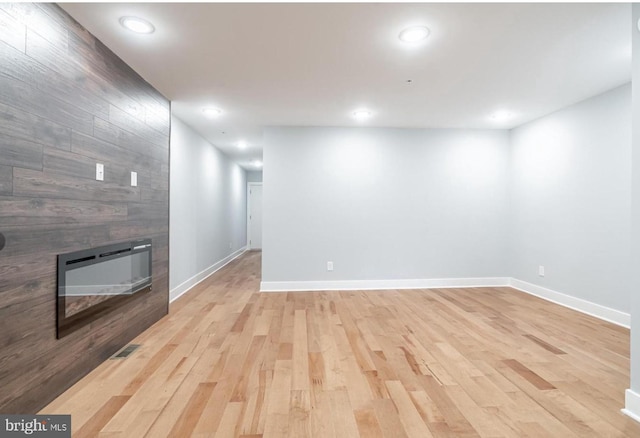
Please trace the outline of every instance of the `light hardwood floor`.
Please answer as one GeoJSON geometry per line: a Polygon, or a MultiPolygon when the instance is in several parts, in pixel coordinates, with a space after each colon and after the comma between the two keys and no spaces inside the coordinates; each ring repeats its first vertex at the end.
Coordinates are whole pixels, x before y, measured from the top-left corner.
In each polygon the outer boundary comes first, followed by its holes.
{"type": "Polygon", "coordinates": [[[74,436],[171,437],[391,437],[640,437],[640,425],[620,413],[629,379],[629,331],[508,288],[292,293],[259,293],[260,252],[248,252],[171,305],[171,313],[133,341],[143,346],[128,359],[106,361],[41,412],[71,414],[74,436]]]}

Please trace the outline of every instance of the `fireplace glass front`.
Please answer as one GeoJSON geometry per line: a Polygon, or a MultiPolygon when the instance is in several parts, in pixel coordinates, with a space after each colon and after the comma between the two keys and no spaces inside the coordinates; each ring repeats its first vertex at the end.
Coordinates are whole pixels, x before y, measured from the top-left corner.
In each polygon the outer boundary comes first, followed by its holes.
{"type": "Polygon", "coordinates": [[[116,244],[79,251],[58,256],[58,339],[74,330],[87,324],[104,313],[127,302],[132,295],[151,288],[152,278],[151,274],[152,248],[150,239],[116,244]]]}

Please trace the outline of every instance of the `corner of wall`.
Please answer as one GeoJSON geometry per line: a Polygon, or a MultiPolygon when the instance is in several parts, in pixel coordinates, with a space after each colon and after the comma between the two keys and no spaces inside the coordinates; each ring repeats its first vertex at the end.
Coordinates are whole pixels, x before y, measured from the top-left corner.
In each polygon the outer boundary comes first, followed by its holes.
{"type": "Polygon", "coordinates": [[[640,394],[628,388],[625,392],[625,408],[622,409],[621,412],[636,421],[640,422],[640,394]]]}
{"type": "Polygon", "coordinates": [[[517,279],[511,277],[510,286],[515,289],[543,299],[581,312],[626,328],[630,328],[631,319],[630,314],[569,295],[517,279]]]}
{"type": "Polygon", "coordinates": [[[197,285],[243,254],[247,251],[247,247],[245,246],[232,253],[193,276],[177,286],[170,291],[170,303],[172,303],[195,287],[197,285]]]}

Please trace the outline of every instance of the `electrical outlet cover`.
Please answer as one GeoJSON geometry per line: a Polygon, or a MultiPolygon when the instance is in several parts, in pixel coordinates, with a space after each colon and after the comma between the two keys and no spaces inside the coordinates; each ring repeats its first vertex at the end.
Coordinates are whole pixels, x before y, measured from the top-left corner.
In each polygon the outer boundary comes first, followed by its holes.
{"type": "Polygon", "coordinates": [[[96,163],[96,180],[99,181],[104,181],[104,165],[101,163],[96,163]]]}

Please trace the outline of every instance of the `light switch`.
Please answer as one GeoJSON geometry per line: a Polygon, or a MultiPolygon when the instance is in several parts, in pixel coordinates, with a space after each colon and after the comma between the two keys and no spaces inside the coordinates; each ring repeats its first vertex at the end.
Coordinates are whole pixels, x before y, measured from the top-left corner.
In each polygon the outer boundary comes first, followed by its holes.
{"type": "Polygon", "coordinates": [[[132,170],[131,175],[131,186],[135,187],[138,185],[137,172],[133,172],[132,170]]]}
{"type": "Polygon", "coordinates": [[[99,181],[104,181],[104,165],[101,163],[96,163],[96,180],[99,181]]]}

